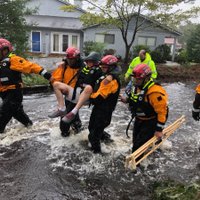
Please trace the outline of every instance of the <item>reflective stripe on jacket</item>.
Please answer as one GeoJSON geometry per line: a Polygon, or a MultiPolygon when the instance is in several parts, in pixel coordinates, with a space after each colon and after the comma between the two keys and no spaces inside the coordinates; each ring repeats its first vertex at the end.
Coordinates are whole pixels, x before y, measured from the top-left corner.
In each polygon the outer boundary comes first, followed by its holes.
{"type": "Polygon", "coordinates": [[[157,117],[157,125],[158,129],[162,130],[167,119],[168,113],[168,96],[166,92],[161,86],[156,84],[152,81],[151,81],[147,87],[147,88],[142,89],[144,90],[135,89],[135,91],[131,93],[130,102],[130,106],[134,115],[137,117],[145,119],[149,119],[153,117],[157,117]]]}

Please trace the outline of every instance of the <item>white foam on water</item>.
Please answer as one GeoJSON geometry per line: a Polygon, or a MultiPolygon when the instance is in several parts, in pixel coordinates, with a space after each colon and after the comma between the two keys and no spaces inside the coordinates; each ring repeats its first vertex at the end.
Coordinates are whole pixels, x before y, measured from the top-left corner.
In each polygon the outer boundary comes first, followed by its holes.
{"type": "Polygon", "coordinates": [[[45,120],[41,122],[36,122],[31,126],[30,126],[27,128],[23,126],[24,125],[18,123],[13,126],[6,129],[6,132],[0,135],[0,145],[4,146],[8,146],[17,141],[24,140],[22,139],[27,139],[41,135],[49,133],[51,129],[52,124],[49,120],[45,120]]]}
{"type": "Polygon", "coordinates": [[[98,154],[94,154],[87,148],[88,142],[88,133],[89,133],[87,129],[82,131],[81,133],[75,135],[71,134],[70,136],[65,138],[60,136],[60,131],[58,127],[55,127],[51,129],[50,138],[51,138],[50,143],[51,151],[47,159],[52,160],[50,159],[55,159],[59,158],[59,160],[58,160],[51,165],[55,168],[61,166],[64,168],[72,168],[77,167],[78,172],[79,171],[92,172],[97,170],[98,172],[103,171],[105,171],[105,165],[108,161],[121,155],[125,156],[130,147],[131,143],[131,139],[127,139],[123,136],[115,136],[112,132],[113,127],[109,127],[109,133],[111,133],[112,137],[111,137],[114,141],[114,142],[107,145],[107,144],[102,143],[101,145],[102,149],[102,153],[105,154],[106,152],[106,156],[103,156],[98,154]],[[78,167],[77,163],[75,167],[73,164],[71,166],[67,165],[67,160],[71,158],[66,158],[63,148],[66,147],[70,150],[69,151],[81,156],[79,159],[83,159],[78,167]],[[85,156],[90,160],[86,162],[84,161],[85,157],[83,156],[85,156]],[[85,144],[84,146],[81,144],[85,144]]]}
{"type": "Polygon", "coordinates": [[[163,151],[172,149],[172,142],[170,140],[166,140],[160,145],[160,149],[163,151]]]}

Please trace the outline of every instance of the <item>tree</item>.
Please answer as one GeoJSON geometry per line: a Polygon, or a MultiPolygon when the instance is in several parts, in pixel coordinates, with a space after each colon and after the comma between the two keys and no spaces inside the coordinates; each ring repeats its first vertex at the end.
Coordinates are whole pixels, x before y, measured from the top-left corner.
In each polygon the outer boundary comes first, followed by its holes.
{"type": "Polygon", "coordinates": [[[191,37],[191,33],[195,30],[197,25],[193,23],[188,23],[182,26],[180,26],[180,28],[182,32],[182,34],[179,38],[179,41],[182,45],[183,43],[183,48],[185,48],[187,44],[186,43],[189,39],[191,37]]]}
{"type": "Polygon", "coordinates": [[[194,62],[200,63],[200,55],[199,57],[200,53],[200,24],[198,25],[197,25],[195,30],[193,30],[190,37],[187,42],[187,52],[188,60],[194,62]]]}
{"type": "MultiPolygon", "coordinates": [[[[88,26],[96,24],[100,24],[106,26],[114,26],[120,30],[125,46],[126,51],[125,54],[125,62],[129,61],[128,60],[129,53],[135,39],[137,32],[143,30],[147,27],[145,22],[149,19],[156,20],[155,22],[162,22],[162,24],[169,25],[172,29],[178,26],[182,20],[186,21],[190,18],[196,16],[199,11],[200,11],[200,7],[194,7],[187,11],[183,11],[180,9],[175,10],[177,11],[172,10],[173,6],[178,5],[183,2],[188,3],[193,1],[189,0],[185,1],[186,0],[107,0],[103,1],[93,0],[83,0],[83,4],[84,2],[91,6],[87,10],[88,12],[82,15],[81,18],[85,26],[88,26]],[[130,37],[128,29],[132,26],[132,21],[134,17],[134,30],[130,37]]],[[[64,10],[70,11],[74,8],[71,6],[65,6],[64,10]]],[[[152,23],[151,26],[155,25],[155,23],[152,23]]]]}
{"type": "Polygon", "coordinates": [[[0,0],[0,37],[6,38],[7,39],[14,45],[15,51],[19,55],[24,53],[25,49],[26,51],[28,47],[28,32],[29,34],[30,30],[31,25],[26,24],[25,16],[32,14],[34,11],[27,8],[26,7],[26,3],[31,0],[3,0],[5,1],[0,0]]]}

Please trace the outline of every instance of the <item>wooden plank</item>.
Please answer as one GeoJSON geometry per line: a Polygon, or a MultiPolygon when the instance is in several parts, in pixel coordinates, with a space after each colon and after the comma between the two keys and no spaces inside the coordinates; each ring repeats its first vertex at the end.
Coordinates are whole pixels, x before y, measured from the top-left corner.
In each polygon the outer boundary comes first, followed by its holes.
{"type": "Polygon", "coordinates": [[[185,120],[185,116],[183,115],[163,130],[163,136],[161,141],[158,140],[156,136],[153,137],[149,140],[143,145],[130,155],[126,156],[125,163],[125,168],[127,169],[129,167],[134,170],[138,164],[152,153],[158,148],[159,148],[162,143],[172,134],[178,129],[185,120]],[[140,159],[136,161],[137,158],[141,156],[142,155],[144,155],[140,159]]]}

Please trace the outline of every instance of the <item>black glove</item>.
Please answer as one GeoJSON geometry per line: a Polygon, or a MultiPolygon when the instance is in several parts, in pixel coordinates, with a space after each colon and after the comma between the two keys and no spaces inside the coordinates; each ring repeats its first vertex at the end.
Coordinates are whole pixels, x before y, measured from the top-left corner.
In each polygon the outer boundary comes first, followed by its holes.
{"type": "Polygon", "coordinates": [[[44,69],[40,71],[42,72],[38,73],[43,76],[45,79],[50,80],[51,76],[51,73],[48,72],[44,69]]]}
{"type": "Polygon", "coordinates": [[[46,79],[49,80],[50,80],[51,76],[51,73],[47,72],[42,76],[46,79]]]}
{"type": "Polygon", "coordinates": [[[199,121],[200,119],[200,111],[196,111],[192,110],[192,116],[194,120],[199,121]]]}

